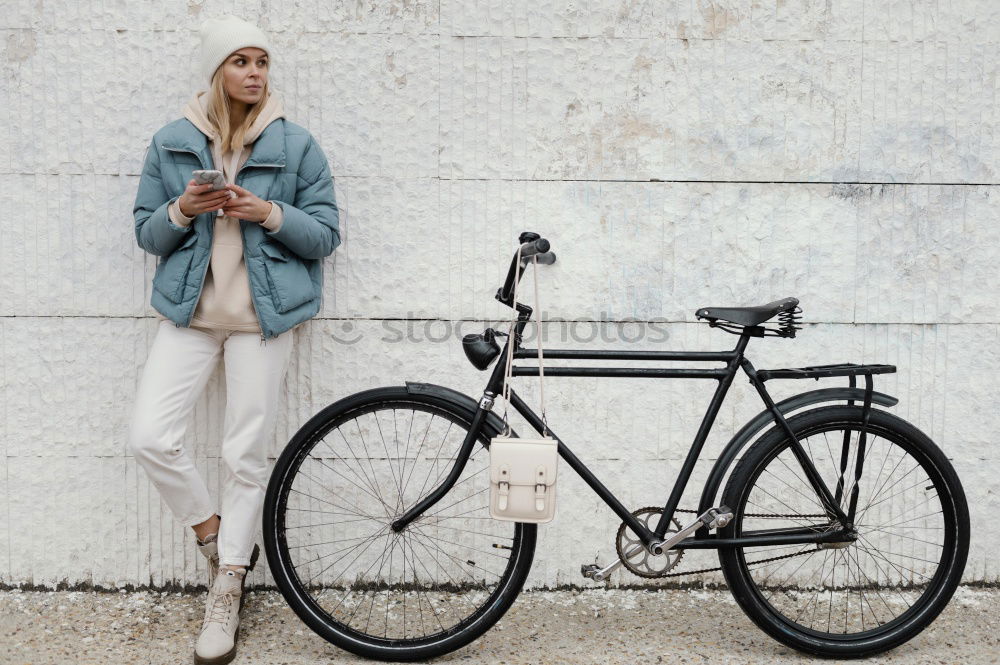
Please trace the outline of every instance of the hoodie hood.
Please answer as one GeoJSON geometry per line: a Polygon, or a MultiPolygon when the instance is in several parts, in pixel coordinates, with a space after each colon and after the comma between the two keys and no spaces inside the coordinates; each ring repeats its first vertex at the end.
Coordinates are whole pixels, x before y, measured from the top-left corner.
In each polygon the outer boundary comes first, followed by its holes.
{"type": "MultiPolygon", "coordinates": [[[[183,115],[214,143],[218,143],[219,135],[208,118],[209,90],[199,90],[187,103],[183,110],[183,115]]],[[[273,90],[268,96],[260,113],[245,135],[243,143],[247,145],[253,143],[270,123],[277,119],[285,116],[281,99],[273,90]]]]}

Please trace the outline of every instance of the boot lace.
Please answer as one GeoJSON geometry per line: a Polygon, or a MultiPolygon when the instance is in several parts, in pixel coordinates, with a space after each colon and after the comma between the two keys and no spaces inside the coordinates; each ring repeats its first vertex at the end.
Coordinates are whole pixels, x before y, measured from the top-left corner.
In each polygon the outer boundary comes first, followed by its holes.
{"type": "Polygon", "coordinates": [[[217,594],[214,598],[204,622],[203,630],[211,623],[218,623],[227,629],[229,621],[228,621],[234,601],[234,596],[229,592],[217,594]]]}

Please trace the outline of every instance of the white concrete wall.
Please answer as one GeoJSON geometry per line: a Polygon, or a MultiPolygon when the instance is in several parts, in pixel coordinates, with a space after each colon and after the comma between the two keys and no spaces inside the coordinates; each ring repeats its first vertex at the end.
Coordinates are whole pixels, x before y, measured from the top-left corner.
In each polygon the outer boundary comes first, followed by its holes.
{"type": "MultiPolygon", "coordinates": [[[[901,398],[893,411],[915,422],[945,449],[965,483],[975,530],[965,580],[997,582],[997,374],[1000,369],[1000,279],[997,275],[1000,192],[997,87],[1000,5],[992,1],[754,0],[459,0],[167,2],[5,0],[0,17],[0,212],[0,342],[4,390],[0,464],[0,583],[12,585],[198,583],[205,565],[124,447],[132,398],[156,325],[148,297],[156,259],[136,246],[131,210],[144,150],[154,130],[176,117],[196,86],[197,25],[205,18],[233,12],[258,20],[275,42],[273,84],[283,93],[289,117],[313,131],[331,159],[345,242],[327,262],[325,309],[299,331],[272,454],[320,407],[363,388],[427,379],[477,395],[485,378],[465,362],[458,339],[391,344],[383,340],[386,319],[439,319],[438,324],[504,318],[508,311],[492,299],[522,229],[550,237],[560,262],[542,271],[543,307],[550,317],[622,320],[666,318],[669,341],[651,348],[721,350],[736,339],[693,321],[699,306],[755,304],[786,296],[800,297],[807,325],[796,340],[756,340],[749,349],[757,367],[856,361],[897,363],[899,374],[877,378],[877,387],[901,398]]],[[[549,422],[630,506],[664,501],[713,384],[625,380],[599,387],[583,378],[548,381],[549,422]],[[625,459],[614,443],[624,438],[646,442],[625,459]]],[[[564,466],[558,520],[543,528],[530,585],[579,583],[578,564],[611,555],[615,518],[564,466]],[[596,539],[577,526],[588,516],[600,531],[596,539]]],[[[218,451],[225,394],[221,365],[196,407],[186,440],[216,495],[221,469],[218,451]]],[[[760,407],[747,382],[737,381],[708,444],[698,480],[731,434],[760,407]]],[[[807,386],[774,383],[780,397],[807,386]]],[[[271,582],[263,565],[255,582],[271,582]]]]}

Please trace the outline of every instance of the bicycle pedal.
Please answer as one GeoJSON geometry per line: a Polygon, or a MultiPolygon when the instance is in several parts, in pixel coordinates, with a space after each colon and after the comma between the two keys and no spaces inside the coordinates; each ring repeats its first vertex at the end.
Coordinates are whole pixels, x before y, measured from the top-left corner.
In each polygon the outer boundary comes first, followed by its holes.
{"type": "Polygon", "coordinates": [[[622,559],[617,559],[603,567],[598,564],[583,564],[581,567],[581,572],[584,577],[599,582],[607,580],[610,574],[619,567],[623,565],[622,559]]]}
{"type": "Polygon", "coordinates": [[[729,524],[733,517],[732,511],[726,506],[710,509],[702,519],[704,525],[710,529],[719,529],[723,528],[729,524]]]}

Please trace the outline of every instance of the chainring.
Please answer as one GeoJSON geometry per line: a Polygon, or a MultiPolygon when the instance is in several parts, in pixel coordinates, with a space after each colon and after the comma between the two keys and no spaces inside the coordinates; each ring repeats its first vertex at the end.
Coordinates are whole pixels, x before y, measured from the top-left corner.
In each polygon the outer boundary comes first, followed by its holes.
{"type": "MultiPolygon", "coordinates": [[[[679,564],[684,554],[683,550],[670,550],[659,556],[653,556],[647,551],[642,542],[623,522],[618,529],[616,540],[617,553],[625,568],[637,576],[648,578],[664,577],[671,570],[679,564]],[[637,544],[640,549],[630,557],[626,557],[626,552],[633,550],[637,544]]],[[[651,531],[655,528],[663,512],[663,508],[651,507],[643,507],[631,513],[651,531]]],[[[676,529],[667,529],[666,534],[677,533],[682,527],[677,519],[673,517],[672,521],[676,529]]]]}

